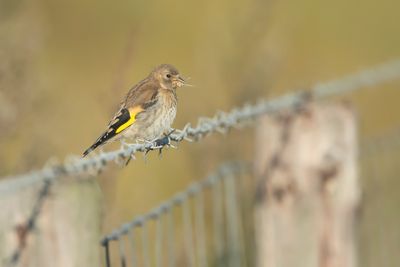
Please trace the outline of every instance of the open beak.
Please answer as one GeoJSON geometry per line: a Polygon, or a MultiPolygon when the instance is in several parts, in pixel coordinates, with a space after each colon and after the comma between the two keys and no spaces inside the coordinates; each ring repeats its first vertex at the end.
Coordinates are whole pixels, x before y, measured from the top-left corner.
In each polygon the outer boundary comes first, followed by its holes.
{"type": "Polygon", "coordinates": [[[176,85],[178,86],[176,87],[180,87],[184,86],[186,82],[184,78],[183,78],[179,75],[177,77],[176,75],[175,81],[176,85]]]}

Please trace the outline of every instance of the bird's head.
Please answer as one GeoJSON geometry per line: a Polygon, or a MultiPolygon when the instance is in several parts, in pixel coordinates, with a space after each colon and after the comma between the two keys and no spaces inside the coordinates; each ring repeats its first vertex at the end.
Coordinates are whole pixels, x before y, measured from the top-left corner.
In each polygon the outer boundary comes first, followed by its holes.
{"type": "Polygon", "coordinates": [[[163,64],[158,66],[154,69],[150,75],[155,79],[158,81],[162,88],[171,90],[175,90],[176,88],[181,87],[185,85],[185,81],[179,73],[179,71],[173,66],[169,64],[163,64]]]}

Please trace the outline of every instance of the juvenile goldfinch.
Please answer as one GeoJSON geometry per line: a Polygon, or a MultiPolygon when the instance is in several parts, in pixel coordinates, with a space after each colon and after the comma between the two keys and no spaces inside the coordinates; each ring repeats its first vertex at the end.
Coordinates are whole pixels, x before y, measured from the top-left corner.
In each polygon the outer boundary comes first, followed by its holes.
{"type": "Polygon", "coordinates": [[[163,64],[158,66],[143,80],[131,88],[121,103],[119,109],[111,120],[106,131],[97,139],[95,143],[86,150],[83,154],[84,157],[98,147],[112,141],[118,140],[122,138],[136,140],[153,141],[161,137],[169,132],[176,115],[177,105],[177,100],[176,89],[184,85],[185,81],[174,66],[167,64],[163,64]]]}

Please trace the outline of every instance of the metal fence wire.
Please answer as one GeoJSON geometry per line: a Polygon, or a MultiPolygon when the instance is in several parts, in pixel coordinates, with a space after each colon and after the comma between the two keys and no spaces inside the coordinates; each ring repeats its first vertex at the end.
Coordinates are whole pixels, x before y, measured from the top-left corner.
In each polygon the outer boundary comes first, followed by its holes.
{"type": "Polygon", "coordinates": [[[177,194],[154,209],[147,213],[137,217],[122,226],[103,238],[101,243],[104,248],[105,266],[110,267],[114,263],[119,262],[119,266],[142,266],[147,267],[154,266],[158,267],[165,266],[171,267],[178,266],[200,267],[213,266],[249,266],[252,257],[245,249],[252,240],[249,227],[252,215],[249,208],[251,201],[249,179],[243,180],[244,175],[249,174],[250,166],[242,162],[230,162],[222,165],[217,171],[201,181],[192,184],[185,190],[177,194]],[[179,227],[182,231],[175,231],[179,227]]]}
{"type": "MultiPolygon", "coordinates": [[[[107,267],[116,262],[121,266],[166,266],[170,267],[177,266],[201,267],[206,266],[253,266],[252,255],[253,251],[246,251],[247,244],[253,242],[251,231],[251,202],[246,194],[246,185],[240,177],[248,173],[248,165],[241,163],[232,163],[224,165],[214,174],[204,180],[194,184],[153,210],[122,226],[103,238],[102,243],[107,267]]],[[[229,112],[218,112],[213,118],[200,118],[196,126],[187,125],[181,130],[177,130],[170,137],[170,141],[177,143],[184,141],[200,140],[208,134],[218,132],[226,133],[230,129],[250,125],[260,116],[295,107],[303,102],[306,96],[311,96],[317,100],[377,85],[400,78],[400,59],[380,65],[331,81],[315,85],[307,92],[295,92],[269,101],[263,100],[255,104],[233,109],[229,112]]],[[[61,164],[55,164],[21,175],[6,177],[0,182],[0,195],[12,194],[22,189],[38,184],[42,185],[30,216],[22,227],[21,244],[35,225],[44,201],[55,181],[64,176],[96,175],[111,162],[121,163],[141,152],[145,153],[151,150],[159,149],[169,144],[164,144],[160,147],[150,143],[144,144],[124,144],[116,151],[94,153],[90,158],[71,157],[61,164]]],[[[20,244],[7,261],[8,266],[16,266],[24,247],[20,244]]]]}
{"type": "MultiPolygon", "coordinates": [[[[217,112],[214,117],[210,118],[203,117],[199,119],[197,124],[194,128],[189,122],[182,130],[176,130],[170,137],[170,141],[178,143],[184,140],[188,141],[199,140],[212,133],[218,132],[225,133],[232,128],[239,128],[249,124],[262,115],[269,114],[285,109],[297,106],[310,96],[317,100],[352,92],[353,91],[374,86],[400,78],[400,60],[394,60],[328,82],[316,84],[307,91],[299,91],[292,93],[270,100],[263,100],[252,105],[248,104],[241,107],[235,108],[228,112],[217,112]]],[[[29,186],[35,183],[47,180],[54,180],[67,175],[75,176],[91,174],[95,176],[111,162],[115,162],[120,163],[127,159],[134,158],[137,153],[143,152],[145,153],[151,150],[160,149],[160,145],[156,145],[153,143],[146,143],[142,144],[123,144],[120,149],[108,152],[93,153],[94,156],[82,159],[80,156],[71,156],[63,163],[45,167],[39,170],[35,170],[25,174],[15,176],[5,177],[0,185],[0,194],[12,193],[19,189],[29,186]]],[[[161,147],[168,146],[165,142],[161,147]]]]}
{"type": "MultiPolygon", "coordinates": [[[[254,266],[255,253],[245,248],[254,248],[255,243],[253,218],[254,212],[255,181],[250,164],[242,162],[230,162],[220,166],[217,171],[204,179],[191,185],[186,189],[167,200],[157,207],[145,214],[136,217],[131,221],[114,230],[111,234],[105,236],[100,243],[103,247],[104,261],[106,267],[115,266],[173,267],[178,266],[201,267],[212,266],[225,267],[254,266]]],[[[395,163],[400,155],[400,129],[396,129],[381,137],[367,140],[361,143],[359,159],[363,179],[373,179],[372,188],[364,188],[366,194],[365,198],[369,201],[371,191],[376,196],[376,187],[380,185],[379,179],[398,176],[400,171],[399,165],[395,163]]],[[[360,242],[360,250],[368,250],[372,248],[382,254],[388,249],[394,251],[399,247],[395,244],[376,244],[372,242],[360,242]]],[[[379,203],[384,200],[384,196],[380,194],[372,200],[379,203]]],[[[377,263],[391,263],[390,259],[382,257],[377,263]]],[[[376,266],[367,261],[360,266],[376,266]]],[[[386,238],[378,236],[383,233],[376,233],[379,239],[386,238]]],[[[395,229],[391,229],[391,233],[397,233],[395,229]]],[[[361,229],[366,226],[361,225],[361,229]]]]}

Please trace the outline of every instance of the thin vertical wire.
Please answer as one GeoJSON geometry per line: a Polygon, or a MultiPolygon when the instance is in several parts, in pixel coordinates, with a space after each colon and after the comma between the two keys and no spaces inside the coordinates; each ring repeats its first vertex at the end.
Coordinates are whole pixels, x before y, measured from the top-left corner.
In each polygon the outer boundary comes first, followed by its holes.
{"type": "Polygon", "coordinates": [[[185,235],[184,233],[185,242],[187,253],[188,266],[190,267],[194,267],[195,265],[195,258],[193,246],[193,232],[192,227],[190,209],[189,204],[189,200],[187,197],[187,199],[183,201],[182,206],[183,217],[183,221],[185,229],[185,235]]]}
{"type": "Polygon", "coordinates": [[[126,260],[125,249],[123,237],[122,235],[121,237],[119,237],[117,241],[118,241],[119,250],[121,265],[121,267],[126,267],[126,260]]]}
{"type": "Polygon", "coordinates": [[[175,230],[174,224],[173,211],[174,211],[173,206],[171,206],[168,213],[167,214],[168,240],[168,266],[171,267],[175,267],[175,242],[174,238],[175,234],[174,230],[175,230]]]}
{"type": "Polygon", "coordinates": [[[108,240],[106,240],[104,244],[103,244],[105,252],[105,259],[106,267],[111,267],[110,260],[109,244],[108,240]]]}
{"type": "Polygon", "coordinates": [[[205,227],[204,218],[204,199],[203,197],[204,191],[200,191],[195,200],[196,202],[196,236],[197,246],[198,264],[199,267],[206,267],[207,265],[206,244],[205,227]]]}
{"type": "Polygon", "coordinates": [[[227,234],[229,247],[228,248],[229,256],[228,260],[229,264],[229,267],[240,267],[241,263],[239,239],[238,231],[237,214],[236,200],[235,193],[235,182],[233,176],[225,176],[224,182],[225,194],[225,206],[227,218],[227,234]]]}
{"type": "Polygon", "coordinates": [[[132,253],[131,259],[132,267],[136,267],[136,250],[135,241],[134,228],[132,229],[130,229],[128,233],[128,237],[131,245],[131,255],[132,253]]]}
{"type": "Polygon", "coordinates": [[[150,260],[148,244],[148,230],[146,222],[143,222],[142,227],[142,240],[143,258],[143,266],[146,267],[150,267],[150,260]]]}
{"type": "Polygon", "coordinates": [[[163,217],[161,213],[156,219],[156,244],[155,248],[156,258],[156,267],[161,267],[163,262],[162,255],[163,232],[162,229],[163,225],[162,220],[163,222],[163,217]]]}
{"type": "Polygon", "coordinates": [[[214,245],[215,257],[218,263],[220,260],[223,256],[223,232],[222,228],[223,220],[222,197],[222,193],[220,179],[215,178],[214,182],[214,186],[212,190],[213,198],[213,237],[214,245]]]}
{"type": "MultiPolygon", "coordinates": [[[[227,164],[220,168],[220,172],[216,175],[211,176],[201,182],[194,183],[186,190],[180,193],[159,207],[144,215],[136,217],[134,220],[124,225],[103,238],[103,247],[112,240],[120,242],[121,237],[127,235],[131,243],[132,255],[132,266],[138,266],[149,267],[155,265],[156,267],[161,266],[176,267],[176,253],[174,216],[173,211],[176,206],[181,206],[182,211],[183,235],[183,241],[185,246],[186,256],[186,265],[190,267],[205,267],[209,262],[207,255],[207,239],[206,230],[204,192],[205,188],[211,187],[213,204],[212,216],[213,229],[212,227],[213,244],[215,248],[215,263],[219,266],[223,265],[227,266],[226,259],[227,255],[227,236],[235,248],[240,240],[240,234],[234,232],[232,229],[240,228],[240,222],[234,223],[238,219],[237,208],[235,183],[230,186],[225,184],[226,179],[234,179],[227,174],[232,174],[237,172],[237,165],[227,164]],[[152,259],[153,249],[150,245],[148,224],[149,220],[154,220],[156,225],[155,260],[152,259]],[[141,232],[141,245],[142,251],[140,252],[135,244],[135,229],[141,232]],[[233,209],[229,209],[229,205],[233,205],[233,209]],[[195,210],[192,212],[192,204],[195,210]],[[225,230],[225,224],[229,227],[225,230]],[[164,248],[168,243],[168,249],[164,248]],[[167,254],[169,259],[164,258],[167,254]],[[233,226],[228,225],[233,222],[233,226]],[[195,223],[192,222],[194,217],[195,223]],[[227,221],[229,216],[230,221],[227,221]]],[[[126,244],[119,243],[121,263],[124,267],[127,265],[126,250],[126,244]]],[[[109,250],[107,252],[108,261],[109,263],[109,250]]],[[[234,249],[240,251],[240,249],[234,249]]]]}
{"type": "Polygon", "coordinates": [[[243,184],[242,177],[242,173],[234,176],[235,181],[234,181],[237,185],[237,198],[236,202],[238,214],[238,225],[240,245],[241,254],[243,258],[243,266],[248,266],[248,261],[247,248],[246,250],[248,240],[246,240],[245,231],[246,231],[245,227],[245,219],[248,214],[246,212],[246,204],[245,189],[243,184]]]}

